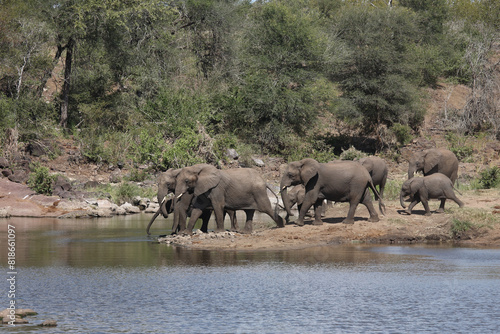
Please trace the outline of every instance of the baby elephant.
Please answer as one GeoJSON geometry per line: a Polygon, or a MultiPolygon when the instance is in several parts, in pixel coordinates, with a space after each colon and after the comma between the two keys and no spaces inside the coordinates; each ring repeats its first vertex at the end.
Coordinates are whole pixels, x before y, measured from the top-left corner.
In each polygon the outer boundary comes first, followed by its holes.
{"type": "Polygon", "coordinates": [[[400,194],[400,200],[402,208],[407,208],[404,204],[404,197],[409,196],[411,204],[409,206],[405,211],[407,214],[411,214],[413,207],[421,201],[426,211],[425,215],[427,216],[431,215],[428,203],[428,199],[441,199],[441,204],[439,208],[436,212],[444,212],[444,206],[446,199],[450,199],[456,202],[461,208],[465,204],[457,198],[454,192],[454,188],[452,182],[446,175],[440,173],[436,173],[427,176],[412,178],[404,182],[400,194]]]}

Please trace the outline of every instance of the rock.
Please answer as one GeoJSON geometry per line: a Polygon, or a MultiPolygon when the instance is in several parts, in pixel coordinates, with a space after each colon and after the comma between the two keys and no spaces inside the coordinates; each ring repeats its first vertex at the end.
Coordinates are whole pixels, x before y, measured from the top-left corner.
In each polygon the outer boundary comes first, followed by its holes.
{"type": "Polygon", "coordinates": [[[0,168],[8,168],[10,165],[6,158],[2,157],[0,157],[0,168]]]}
{"type": "Polygon", "coordinates": [[[61,175],[58,175],[54,183],[53,188],[53,194],[57,196],[58,195],[61,193],[68,192],[72,190],[72,186],[71,185],[66,178],[61,175]]]}
{"type": "Polygon", "coordinates": [[[118,208],[118,205],[109,201],[110,200],[102,199],[98,199],[97,201],[97,205],[99,209],[107,209],[115,213],[118,208]]]}
{"type": "Polygon", "coordinates": [[[121,181],[121,176],[119,170],[118,172],[113,172],[110,176],[110,180],[109,178],[110,183],[120,183],[121,181]]]}
{"type": "Polygon", "coordinates": [[[26,183],[29,177],[27,172],[23,170],[16,170],[13,175],[12,173],[8,178],[10,181],[22,184],[26,183]]]}
{"type": "Polygon", "coordinates": [[[124,209],[126,213],[131,214],[140,213],[141,211],[138,207],[134,206],[128,202],[124,204],[120,206],[120,207],[124,209]]]}
{"type": "Polygon", "coordinates": [[[226,151],[226,155],[230,158],[234,160],[237,160],[239,158],[239,154],[237,153],[235,149],[229,149],[226,151]]]}
{"type": "Polygon", "coordinates": [[[252,158],[252,159],[256,166],[260,167],[264,167],[265,165],[265,163],[263,162],[264,161],[258,158],[252,158]]]}
{"type": "Polygon", "coordinates": [[[1,173],[3,176],[8,178],[9,176],[13,174],[13,172],[9,169],[5,169],[1,171],[1,173]]]}
{"type": "Polygon", "coordinates": [[[57,322],[54,320],[45,320],[44,322],[39,325],[39,326],[44,327],[55,327],[57,326],[57,322]]]}
{"type": "Polygon", "coordinates": [[[115,214],[118,215],[126,215],[127,213],[126,209],[122,207],[117,207],[116,211],[115,209],[115,214]]]}
{"type": "Polygon", "coordinates": [[[97,181],[88,181],[83,185],[84,189],[95,188],[101,184],[97,181]]]}
{"type": "Polygon", "coordinates": [[[0,208],[0,218],[10,218],[11,216],[12,215],[8,212],[7,208],[8,210],[9,207],[5,208],[0,208]]]}

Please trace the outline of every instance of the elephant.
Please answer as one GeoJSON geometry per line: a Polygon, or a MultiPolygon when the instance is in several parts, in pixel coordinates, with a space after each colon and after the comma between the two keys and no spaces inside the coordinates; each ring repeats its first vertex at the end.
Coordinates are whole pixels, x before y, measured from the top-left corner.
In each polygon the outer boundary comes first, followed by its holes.
{"type": "MultiPolygon", "coordinates": [[[[157,197],[160,207],[150,220],[146,230],[147,234],[150,235],[150,229],[152,224],[160,213],[166,218],[173,212],[174,214],[174,221],[172,229],[172,233],[185,230],[187,217],[190,215],[191,206],[195,195],[190,194],[186,195],[179,201],[174,201],[174,195],[178,177],[182,169],[170,169],[160,175],[158,179],[158,190],[157,197]],[[178,209],[174,212],[174,202],[178,202],[176,204],[178,209]]],[[[208,230],[208,224],[211,214],[211,208],[208,208],[202,212],[201,217],[203,222],[200,230],[206,233],[208,230]]],[[[236,216],[234,211],[228,211],[231,221],[232,230],[236,230],[238,229],[236,216]]]]}
{"type": "Polygon", "coordinates": [[[409,162],[408,173],[408,179],[411,179],[416,171],[422,171],[424,176],[430,175],[436,173],[441,173],[445,175],[455,184],[458,177],[458,167],[459,163],[457,158],[454,153],[449,150],[440,148],[434,148],[414,153],[409,162]]]}
{"type": "Polygon", "coordinates": [[[219,170],[214,166],[207,164],[202,164],[184,168],[179,175],[179,179],[183,182],[178,182],[175,191],[176,200],[182,199],[183,197],[192,193],[195,197],[193,204],[193,211],[188,224],[187,229],[183,232],[190,234],[198,217],[204,209],[210,206],[213,208],[217,225],[216,231],[224,231],[223,216],[224,209],[229,210],[244,210],[246,214],[246,222],[242,233],[251,233],[253,217],[255,210],[265,213],[271,217],[279,227],[284,227],[284,221],[278,214],[276,209],[273,211],[271,203],[267,193],[268,186],[256,170],[249,168],[243,168],[224,170],[219,170]]]}
{"type": "Polygon", "coordinates": [[[457,198],[454,192],[454,187],[452,181],[445,175],[441,173],[436,173],[422,177],[418,177],[407,180],[403,183],[400,194],[400,202],[402,207],[406,209],[405,212],[410,215],[414,206],[421,201],[425,209],[425,215],[427,216],[431,215],[428,203],[428,199],[441,199],[441,203],[439,209],[435,211],[438,213],[444,212],[444,204],[446,199],[450,199],[454,201],[462,208],[465,204],[457,198]],[[404,197],[409,196],[411,202],[408,208],[404,205],[404,197]]]}
{"type": "Polygon", "coordinates": [[[290,203],[287,188],[302,183],[305,187],[305,197],[296,224],[300,226],[304,226],[304,217],[311,206],[314,205],[315,215],[314,225],[321,225],[321,209],[324,199],[339,202],[349,202],[350,204],[348,215],[343,222],[347,224],[354,224],[354,213],[359,203],[365,204],[370,214],[369,222],[376,222],[380,220],[373,206],[370,194],[368,188],[372,189],[377,200],[382,201],[378,193],[367,170],[361,164],[351,161],[347,161],[340,163],[321,163],[311,158],[307,158],[302,160],[289,163],[281,179],[280,187],[283,203],[288,214],[290,215],[290,203]]]}
{"type": "MultiPolygon", "coordinates": [[[[304,185],[300,184],[294,186],[288,191],[289,205],[291,209],[296,203],[297,205],[298,211],[300,212],[305,196],[305,189],[304,185]]],[[[285,218],[286,223],[287,222],[289,221],[290,213],[289,215],[287,211],[287,214],[285,218]]]]}
{"type": "MultiPolygon", "coordinates": [[[[388,169],[387,165],[385,161],[379,157],[373,156],[358,159],[357,161],[362,164],[361,165],[367,169],[372,179],[374,186],[377,187],[378,185],[379,196],[383,199],[384,191],[388,176],[388,169]]],[[[385,207],[382,207],[379,201],[379,209],[382,213],[385,211],[385,207]]]]}

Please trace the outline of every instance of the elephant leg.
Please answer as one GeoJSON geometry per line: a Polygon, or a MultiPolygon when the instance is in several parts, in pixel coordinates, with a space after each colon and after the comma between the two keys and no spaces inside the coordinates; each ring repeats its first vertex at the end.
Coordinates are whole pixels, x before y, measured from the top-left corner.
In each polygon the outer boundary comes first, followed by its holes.
{"type": "Polygon", "coordinates": [[[206,209],[204,210],[203,211],[201,216],[202,222],[201,231],[205,233],[209,232],[208,231],[208,226],[209,220],[211,216],[211,210],[206,209]]]}
{"type": "Polygon", "coordinates": [[[308,191],[310,192],[306,192],[306,194],[300,210],[298,220],[296,221],[296,225],[301,226],[303,226],[305,217],[310,208],[316,201],[318,197],[317,193],[313,191],[308,191]]]}
{"type": "Polygon", "coordinates": [[[224,213],[224,218],[226,213],[228,214],[231,222],[231,231],[235,231],[234,232],[238,231],[238,224],[236,215],[236,211],[234,210],[225,210],[224,213]]]}
{"type": "Polygon", "coordinates": [[[343,223],[346,224],[353,224],[354,222],[354,215],[357,207],[359,203],[358,201],[350,201],[350,204],[347,217],[343,220],[343,223]]]}
{"type": "Polygon", "coordinates": [[[441,200],[440,207],[434,212],[439,213],[444,213],[445,204],[446,200],[446,198],[442,198],[441,200]]]}
{"type": "MultiPolygon", "coordinates": [[[[428,198],[425,196],[420,196],[420,198],[425,210],[425,216],[430,216],[431,214],[431,213],[428,202],[428,198]]],[[[441,201],[441,205],[443,205],[443,213],[444,211],[444,205],[443,201],[441,201]]]]}
{"type": "Polygon", "coordinates": [[[410,205],[408,207],[405,211],[408,215],[411,215],[412,214],[412,210],[414,206],[418,204],[421,201],[417,199],[410,199],[411,201],[410,205]]]}
{"type": "Polygon", "coordinates": [[[216,222],[216,232],[223,232],[224,230],[224,207],[225,206],[221,205],[214,204],[213,207],[214,207],[214,211],[216,222]]]}
{"type": "Polygon", "coordinates": [[[325,201],[321,199],[318,199],[314,204],[315,220],[314,218],[313,225],[322,225],[323,223],[322,219],[321,218],[323,214],[323,209],[325,205],[323,202],[325,201]]]}
{"type": "Polygon", "coordinates": [[[188,224],[187,229],[182,233],[191,234],[192,234],[192,231],[196,222],[201,215],[203,214],[203,209],[193,208],[191,214],[188,224]]]}
{"type": "Polygon", "coordinates": [[[371,196],[367,188],[363,200],[361,203],[368,209],[370,217],[369,217],[368,221],[371,222],[377,222],[380,220],[378,215],[373,205],[373,203],[371,199],[371,196]]]}
{"type": "Polygon", "coordinates": [[[246,214],[246,220],[245,225],[242,232],[245,233],[252,233],[253,223],[253,219],[255,211],[254,209],[246,209],[248,210],[244,210],[246,214]]]}

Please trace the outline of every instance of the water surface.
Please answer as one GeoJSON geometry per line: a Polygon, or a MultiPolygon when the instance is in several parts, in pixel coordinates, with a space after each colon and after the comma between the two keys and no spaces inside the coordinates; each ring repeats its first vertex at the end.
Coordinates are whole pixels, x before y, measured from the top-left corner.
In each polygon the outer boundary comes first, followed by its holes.
{"type": "MultiPolygon", "coordinates": [[[[94,220],[10,219],[0,221],[0,270],[7,275],[6,224],[16,225],[17,303],[20,307],[34,309],[40,314],[29,319],[33,325],[50,318],[58,321],[58,327],[49,329],[32,326],[1,327],[7,332],[16,332],[133,333],[442,333],[497,333],[500,326],[498,302],[500,298],[500,250],[427,246],[330,246],[291,251],[212,251],[190,250],[156,243],[146,237],[145,228],[150,216],[141,215],[94,220]]],[[[155,225],[154,234],[165,233],[172,222],[159,221],[155,225]]],[[[0,295],[0,308],[5,309],[9,301],[6,293],[0,295]]]]}

